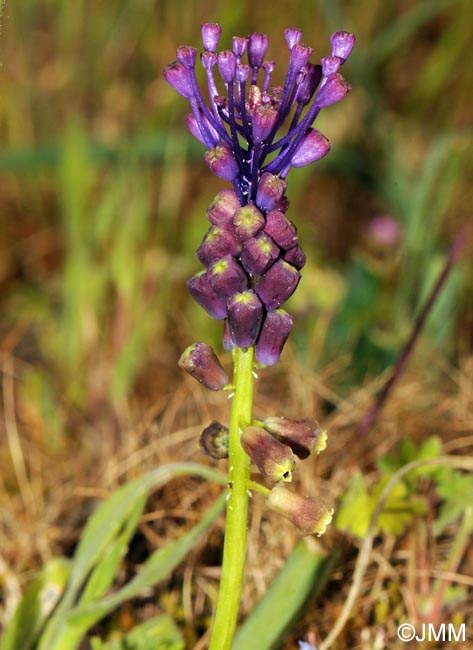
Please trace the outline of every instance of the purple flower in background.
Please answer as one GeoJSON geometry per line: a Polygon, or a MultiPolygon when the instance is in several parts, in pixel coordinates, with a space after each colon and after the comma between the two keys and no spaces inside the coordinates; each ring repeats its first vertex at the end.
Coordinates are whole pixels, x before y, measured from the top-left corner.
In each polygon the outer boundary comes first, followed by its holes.
{"type": "Polygon", "coordinates": [[[280,308],[297,287],[306,258],[298,241],[296,226],[285,216],[289,203],[285,195],[288,174],[291,169],[307,165],[324,157],[331,149],[327,138],[312,126],[321,109],[340,101],[351,89],[339,71],[353,49],[355,38],[348,32],[335,32],[330,39],[330,52],[318,65],[309,61],[313,50],[301,43],[302,32],[294,27],[284,31],[289,52],[287,72],[282,87],[270,85],[276,63],[265,58],[270,45],[267,35],[254,33],[245,38],[233,37],[231,50],[217,51],[221,30],[219,24],[207,23],[201,26],[204,51],[200,56],[200,62],[205,71],[208,100],[204,98],[196,77],[197,49],[186,46],[177,48],[176,60],[164,69],[164,77],[174,89],[189,101],[191,113],[186,119],[190,133],[206,146],[205,162],[216,176],[232,183],[233,188],[221,191],[207,210],[210,226],[198,250],[198,257],[207,270],[188,280],[188,288],[195,299],[215,318],[225,320],[224,344],[226,348],[256,345],[256,359],[267,366],[276,363],[292,326],[292,318],[280,308]]]}

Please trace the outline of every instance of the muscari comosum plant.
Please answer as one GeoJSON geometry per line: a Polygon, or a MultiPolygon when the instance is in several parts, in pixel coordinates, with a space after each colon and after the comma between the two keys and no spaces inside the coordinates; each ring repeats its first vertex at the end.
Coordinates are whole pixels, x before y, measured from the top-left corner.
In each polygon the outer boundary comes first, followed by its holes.
{"type": "Polygon", "coordinates": [[[242,586],[246,547],[249,489],[263,493],[268,507],[293,522],[303,535],[322,535],[333,514],[321,501],[298,494],[280,485],[291,480],[296,458],[305,458],[324,449],[326,435],[312,418],[292,419],[271,416],[255,421],[252,411],[256,367],[276,365],[293,324],[292,316],[280,307],[296,290],[306,258],[299,244],[296,226],[288,218],[287,177],[290,170],[322,159],[331,149],[327,138],[311,126],[321,109],[342,100],[351,88],[338,71],[354,47],[354,35],[336,31],[331,38],[331,53],[316,64],[309,62],[313,49],[301,44],[301,30],[292,28],[284,31],[290,58],[283,87],[270,86],[275,61],[265,60],[269,37],[255,32],[247,38],[233,37],[232,50],[217,51],[221,28],[217,23],[202,25],[203,52],[199,57],[206,74],[209,102],[204,101],[196,75],[197,49],[186,46],[177,48],[177,60],[165,67],[164,76],[171,86],[188,100],[192,111],[187,118],[188,130],[208,148],[203,157],[210,170],[233,186],[218,193],[206,211],[210,225],[196,254],[205,268],[186,282],[192,297],[213,317],[224,322],[223,347],[233,354],[234,372],[231,384],[212,347],[200,341],[186,348],[178,363],[209,389],[233,391],[229,428],[214,421],[203,433],[199,444],[211,457],[228,459],[228,496],[221,582],[209,650],[230,650],[235,631],[242,586]],[[252,460],[271,489],[249,479],[252,460]]]}

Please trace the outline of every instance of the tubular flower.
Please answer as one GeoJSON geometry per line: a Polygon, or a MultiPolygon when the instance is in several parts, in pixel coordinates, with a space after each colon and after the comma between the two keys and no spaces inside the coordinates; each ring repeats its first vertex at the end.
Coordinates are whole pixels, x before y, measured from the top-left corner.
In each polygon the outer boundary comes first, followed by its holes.
{"type": "Polygon", "coordinates": [[[205,100],[196,77],[197,50],[192,47],[178,47],[176,60],[164,68],[164,77],[175,90],[188,100],[192,112],[186,119],[190,133],[206,146],[205,162],[215,175],[232,183],[233,188],[220,191],[207,210],[210,226],[197,252],[198,258],[207,269],[189,280],[187,284],[192,296],[212,317],[225,320],[224,348],[256,346],[258,361],[267,365],[276,364],[292,324],[290,316],[278,310],[297,288],[305,256],[298,242],[296,226],[285,215],[289,205],[285,193],[287,186],[286,177],[291,169],[307,165],[325,156],[331,148],[328,139],[312,126],[321,109],[339,101],[349,92],[350,87],[339,71],[354,47],[355,37],[348,32],[335,32],[330,38],[330,50],[318,65],[310,62],[313,50],[301,43],[302,32],[295,28],[286,29],[284,33],[288,49],[288,67],[283,87],[271,87],[271,79],[276,63],[266,59],[269,43],[268,36],[254,32],[246,38],[233,37],[231,50],[217,51],[221,28],[217,23],[204,23],[202,27],[203,52],[199,60],[206,73],[208,100],[205,100]]]}

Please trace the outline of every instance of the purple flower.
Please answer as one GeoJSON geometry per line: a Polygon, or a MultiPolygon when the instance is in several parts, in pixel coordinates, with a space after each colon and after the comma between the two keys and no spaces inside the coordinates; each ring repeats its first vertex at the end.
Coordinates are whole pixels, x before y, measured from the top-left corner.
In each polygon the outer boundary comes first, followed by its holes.
{"type": "Polygon", "coordinates": [[[280,481],[288,482],[292,481],[292,471],[295,465],[295,458],[291,448],[276,439],[263,429],[256,426],[249,426],[244,431],[241,437],[241,441],[242,447],[256,465],[264,478],[272,483],[276,483],[280,481]]]}
{"type": "Polygon", "coordinates": [[[315,420],[311,418],[297,419],[291,419],[275,416],[265,417],[262,423],[265,429],[283,443],[291,447],[292,451],[301,459],[307,458],[313,452],[319,453],[325,449],[327,436],[326,432],[322,431],[315,420]]]}
{"type": "Polygon", "coordinates": [[[265,227],[265,219],[263,215],[254,204],[249,204],[238,209],[234,215],[233,222],[237,234],[243,242],[253,237],[265,227]]]}
{"type": "Polygon", "coordinates": [[[248,288],[248,279],[245,272],[237,261],[232,256],[228,255],[212,264],[208,271],[208,280],[216,295],[220,298],[228,299],[235,293],[240,292],[248,288]]]}
{"type": "Polygon", "coordinates": [[[223,389],[228,383],[228,377],[215,354],[211,346],[203,342],[198,342],[188,346],[179,359],[178,365],[189,373],[193,377],[208,388],[215,391],[223,389]]]}
{"type": "Polygon", "coordinates": [[[219,192],[213,200],[207,210],[207,217],[212,224],[216,225],[220,225],[232,222],[235,211],[241,207],[236,193],[232,190],[227,189],[219,192]]]}
{"type": "Polygon", "coordinates": [[[282,309],[278,309],[267,314],[260,333],[255,349],[255,358],[260,363],[269,366],[275,365],[279,360],[284,345],[291,331],[293,323],[292,317],[282,309]]]}
{"type": "Polygon", "coordinates": [[[269,311],[276,309],[286,301],[292,294],[295,290],[300,280],[300,273],[292,266],[283,260],[279,260],[269,268],[270,269],[259,278],[257,280],[255,287],[256,292],[269,311]]]}
{"type": "Polygon", "coordinates": [[[241,242],[231,224],[225,224],[221,226],[211,226],[207,232],[197,252],[198,257],[204,266],[209,266],[223,257],[228,255],[235,256],[239,254],[241,250],[241,242]]]}
{"type": "Polygon", "coordinates": [[[242,348],[246,348],[255,344],[263,321],[263,306],[256,294],[251,289],[243,292],[234,294],[228,301],[227,305],[228,315],[228,324],[230,336],[235,346],[242,348]]]}
{"type": "Polygon", "coordinates": [[[209,281],[207,271],[201,271],[187,280],[186,285],[193,298],[213,317],[218,320],[224,319],[227,315],[226,308],[226,299],[217,296],[209,281]]]}
{"type": "Polygon", "coordinates": [[[243,243],[241,254],[241,261],[243,266],[247,272],[255,276],[263,274],[278,258],[280,253],[280,249],[269,236],[264,233],[259,233],[257,236],[249,239],[243,243]]]}

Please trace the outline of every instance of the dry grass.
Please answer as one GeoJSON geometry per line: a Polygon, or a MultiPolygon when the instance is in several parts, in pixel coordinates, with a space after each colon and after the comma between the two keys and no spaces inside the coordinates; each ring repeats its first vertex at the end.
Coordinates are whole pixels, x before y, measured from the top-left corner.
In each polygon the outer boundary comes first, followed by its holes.
{"type": "MultiPolygon", "coordinates": [[[[44,561],[58,554],[70,555],[96,499],[105,497],[115,486],[157,465],[178,460],[206,461],[197,448],[198,431],[213,418],[225,422],[229,407],[224,395],[209,393],[188,378],[178,375],[170,362],[151,364],[141,375],[122,419],[91,410],[64,450],[54,455],[47,452],[38,432],[38,425],[21,398],[21,365],[8,350],[8,341],[15,338],[11,331],[3,338],[3,423],[6,435],[1,439],[1,466],[0,570],[3,584],[3,619],[11,612],[22,588],[44,561]]],[[[356,439],[353,433],[383,378],[341,396],[333,387],[344,370],[344,360],[332,364],[317,375],[297,362],[289,348],[280,366],[260,373],[254,414],[282,414],[289,416],[316,414],[329,432],[328,450],[318,458],[301,463],[295,476],[300,491],[321,496],[335,505],[355,469],[361,469],[369,482],[375,476],[373,460],[391,450],[402,435],[421,442],[434,433],[442,438],[445,452],[464,456],[473,454],[473,402],[472,359],[465,359],[461,369],[454,369],[440,356],[431,362],[437,368],[436,380],[428,379],[421,368],[412,368],[401,381],[374,429],[364,439],[356,439]],[[328,401],[334,408],[330,414],[323,414],[328,401]]],[[[455,529],[437,543],[427,525],[435,515],[435,502],[422,528],[426,537],[423,548],[415,547],[412,531],[404,537],[383,536],[376,539],[353,614],[336,648],[370,647],[395,648],[395,622],[413,614],[413,598],[427,595],[434,579],[446,578],[468,590],[470,597],[454,610],[470,623],[473,604],[473,556],[469,552],[453,573],[446,576],[443,567],[455,538],[455,529]]],[[[158,609],[169,611],[181,621],[192,645],[209,622],[217,588],[224,519],[219,521],[167,583],[135,605],[123,608],[119,623],[125,627],[158,609]]],[[[178,536],[193,524],[220,490],[194,479],[179,479],[152,496],[130,551],[130,557],[121,579],[134,570],[150,549],[178,536]]],[[[265,510],[263,499],[255,494],[251,513],[247,577],[242,600],[242,615],[247,615],[265,592],[298,537],[293,528],[265,510]]],[[[285,647],[293,648],[297,639],[327,636],[347,595],[356,559],[356,543],[331,529],[322,541],[328,551],[341,547],[344,553],[322,600],[312,605],[285,647]]],[[[443,623],[455,612],[446,610],[443,623]]]]}

